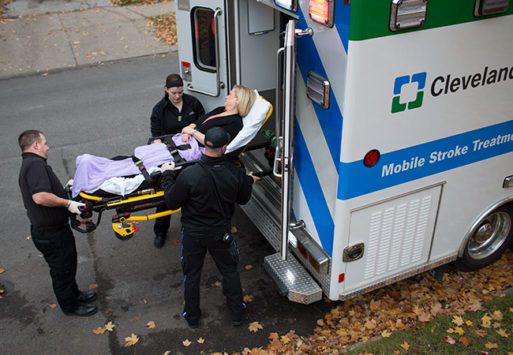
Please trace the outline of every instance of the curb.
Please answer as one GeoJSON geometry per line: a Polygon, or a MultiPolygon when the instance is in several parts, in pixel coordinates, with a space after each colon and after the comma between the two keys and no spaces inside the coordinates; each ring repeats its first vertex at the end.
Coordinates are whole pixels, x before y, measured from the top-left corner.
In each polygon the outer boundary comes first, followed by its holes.
{"type": "Polygon", "coordinates": [[[123,62],[128,62],[134,60],[146,58],[150,57],[165,56],[177,54],[178,50],[176,45],[173,45],[170,51],[137,56],[103,61],[101,62],[84,64],[68,67],[56,68],[48,70],[42,71],[34,71],[22,73],[15,75],[4,76],[0,76],[0,81],[23,78],[26,78],[38,76],[47,76],[51,74],[55,74],[68,71],[87,68],[99,67],[103,65],[109,64],[113,64],[123,62]]]}

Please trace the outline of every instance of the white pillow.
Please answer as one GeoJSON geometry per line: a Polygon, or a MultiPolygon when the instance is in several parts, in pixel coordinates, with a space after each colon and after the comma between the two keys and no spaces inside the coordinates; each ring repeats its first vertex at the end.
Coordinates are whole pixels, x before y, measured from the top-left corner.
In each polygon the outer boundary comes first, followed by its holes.
{"type": "Polygon", "coordinates": [[[271,104],[260,96],[257,90],[255,89],[256,99],[248,114],[242,119],[243,127],[234,139],[230,143],[227,148],[226,153],[229,153],[247,145],[256,135],[261,127],[269,111],[271,104]]]}

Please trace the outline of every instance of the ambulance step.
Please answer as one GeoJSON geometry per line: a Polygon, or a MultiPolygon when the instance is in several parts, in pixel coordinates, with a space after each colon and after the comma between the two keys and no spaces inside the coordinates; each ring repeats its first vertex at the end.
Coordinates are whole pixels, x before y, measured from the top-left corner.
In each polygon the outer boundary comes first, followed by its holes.
{"type": "Polygon", "coordinates": [[[297,261],[295,257],[289,253],[286,260],[282,260],[280,253],[277,253],[264,257],[264,267],[267,273],[271,276],[278,287],[280,293],[287,297],[291,301],[304,304],[308,304],[316,302],[322,299],[322,290],[319,286],[301,264],[297,261]]]}

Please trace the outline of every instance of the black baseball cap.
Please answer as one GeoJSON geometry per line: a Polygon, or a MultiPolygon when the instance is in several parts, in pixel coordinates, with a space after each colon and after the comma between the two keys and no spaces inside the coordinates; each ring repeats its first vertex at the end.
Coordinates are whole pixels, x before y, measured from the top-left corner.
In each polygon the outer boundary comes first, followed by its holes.
{"type": "Polygon", "coordinates": [[[206,131],[205,138],[205,146],[212,148],[219,148],[226,145],[230,142],[231,138],[230,134],[220,127],[213,127],[206,131]]]}

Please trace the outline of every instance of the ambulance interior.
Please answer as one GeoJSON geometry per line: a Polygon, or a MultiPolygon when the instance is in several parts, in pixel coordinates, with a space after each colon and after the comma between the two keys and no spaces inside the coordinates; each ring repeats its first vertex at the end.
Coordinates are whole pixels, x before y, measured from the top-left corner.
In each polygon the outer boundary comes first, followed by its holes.
{"type": "MultiPolygon", "coordinates": [[[[302,220],[296,220],[292,206],[295,193],[293,186],[293,167],[287,174],[282,174],[280,155],[284,153],[275,151],[278,139],[288,132],[291,139],[293,120],[289,120],[288,127],[284,124],[285,106],[293,107],[294,85],[288,82],[290,95],[285,95],[287,76],[295,76],[295,65],[289,65],[287,70],[284,47],[286,26],[290,19],[298,18],[294,11],[298,1],[249,0],[227,1],[183,0],[177,2],[177,27],[179,42],[180,73],[184,79],[186,92],[200,99],[207,111],[224,104],[224,98],[234,84],[239,84],[258,90],[259,94],[273,105],[273,115],[266,122],[256,137],[246,148],[242,158],[245,168],[263,177],[259,183],[254,185],[252,200],[243,209],[277,253],[266,257],[264,266],[274,279],[280,290],[295,302],[310,303],[319,300],[323,295],[318,283],[329,288],[329,258],[321,247],[309,235],[302,220]],[[268,265],[281,263],[285,258],[287,263],[295,263],[293,268],[299,272],[294,275],[295,283],[310,291],[292,292],[286,280],[279,281],[280,273],[275,271],[278,267],[268,265]],[[315,283],[306,269],[318,279],[315,283]],[[289,233],[289,225],[294,229],[294,233],[289,233]],[[291,253],[295,254],[303,265],[299,263],[291,253]]],[[[293,157],[293,147],[288,155],[293,157]]]]}

